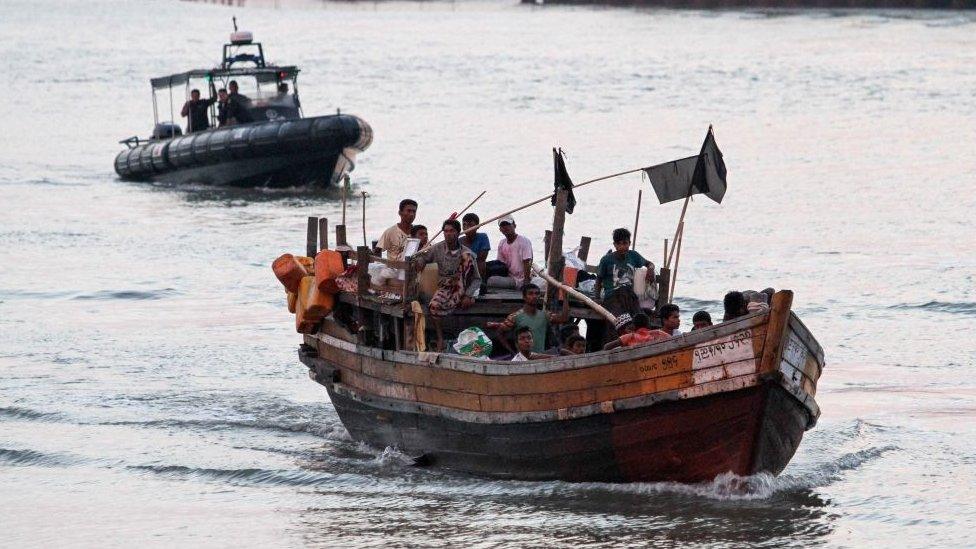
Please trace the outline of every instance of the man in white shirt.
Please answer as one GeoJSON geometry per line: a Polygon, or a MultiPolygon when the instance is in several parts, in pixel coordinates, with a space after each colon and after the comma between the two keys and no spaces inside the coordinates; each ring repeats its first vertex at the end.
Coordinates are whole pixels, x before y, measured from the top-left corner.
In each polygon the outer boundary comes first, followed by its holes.
{"type": "Polygon", "coordinates": [[[387,251],[387,259],[398,260],[403,260],[403,254],[407,239],[409,239],[413,223],[416,217],[418,207],[417,202],[411,199],[403,199],[399,205],[399,211],[400,221],[383,232],[376,246],[380,250],[387,251]]]}

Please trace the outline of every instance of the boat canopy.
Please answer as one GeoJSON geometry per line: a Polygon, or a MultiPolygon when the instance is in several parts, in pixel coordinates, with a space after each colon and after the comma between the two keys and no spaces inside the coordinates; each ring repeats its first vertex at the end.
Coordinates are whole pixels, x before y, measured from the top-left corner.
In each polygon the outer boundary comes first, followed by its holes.
{"type": "Polygon", "coordinates": [[[215,78],[224,79],[238,77],[255,77],[258,83],[276,82],[282,80],[288,80],[296,77],[300,70],[295,66],[267,66],[263,67],[231,68],[196,69],[181,73],[151,79],[151,85],[154,90],[167,88],[186,84],[190,79],[199,78],[207,78],[211,80],[215,78]]]}

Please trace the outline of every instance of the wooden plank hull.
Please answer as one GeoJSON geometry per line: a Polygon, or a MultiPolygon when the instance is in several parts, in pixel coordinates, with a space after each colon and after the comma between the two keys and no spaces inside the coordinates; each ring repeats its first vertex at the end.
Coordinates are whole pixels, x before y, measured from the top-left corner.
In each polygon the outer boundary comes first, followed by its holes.
{"type": "Polygon", "coordinates": [[[329,395],[340,417],[354,439],[379,447],[395,447],[408,454],[445,469],[499,478],[607,482],[662,481],[691,482],[706,481],[728,471],[743,475],[764,471],[778,474],[787,464],[799,444],[808,421],[807,412],[781,388],[772,384],[696,399],[661,403],[650,407],[574,419],[532,423],[498,424],[473,423],[396,410],[364,402],[330,389],[329,395]]]}
{"type": "Polygon", "coordinates": [[[764,472],[779,474],[795,452],[806,429],[813,427],[820,412],[813,398],[824,361],[822,349],[799,319],[790,312],[792,293],[782,291],[775,296],[772,310],[665,341],[636,347],[522,363],[487,361],[441,354],[391,351],[367,347],[324,333],[306,336],[300,355],[315,380],[325,386],[340,417],[354,439],[379,447],[394,447],[439,467],[500,478],[619,482],[636,481],[702,482],[729,471],[743,475],[764,472]]]}

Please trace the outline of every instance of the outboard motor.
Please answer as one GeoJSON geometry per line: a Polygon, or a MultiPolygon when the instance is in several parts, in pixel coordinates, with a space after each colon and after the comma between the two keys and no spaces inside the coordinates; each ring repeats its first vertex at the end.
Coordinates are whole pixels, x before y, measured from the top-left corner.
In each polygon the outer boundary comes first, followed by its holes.
{"type": "Polygon", "coordinates": [[[152,139],[155,140],[170,139],[174,137],[181,136],[183,132],[180,126],[171,122],[163,122],[155,125],[152,134],[152,139]]]}

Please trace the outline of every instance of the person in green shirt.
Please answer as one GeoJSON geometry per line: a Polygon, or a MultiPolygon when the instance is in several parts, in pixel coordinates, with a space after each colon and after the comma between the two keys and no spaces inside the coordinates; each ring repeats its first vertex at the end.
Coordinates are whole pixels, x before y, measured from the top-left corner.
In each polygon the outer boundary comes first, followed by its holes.
{"type": "MultiPolygon", "coordinates": [[[[598,297],[602,293],[603,299],[608,299],[613,292],[624,287],[629,287],[633,291],[636,269],[643,267],[652,267],[652,264],[635,251],[630,249],[631,241],[631,233],[625,228],[618,228],[612,232],[614,250],[607,253],[600,261],[597,272],[597,277],[595,285],[595,292],[598,297]]],[[[653,282],[653,268],[648,268],[646,275],[646,281],[653,282]]]]}
{"type": "MultiPolygon", "coordinates": [[[[513,329],[528,328],[532,333],[532,351],[538,353],[545,351],[546,337],[550,325],[564,323],[569,320],[569,299],[563,299],[562,309],[558,315],[544,310],[540,309],[541,291],[537,285],[528,282],[522,289],[524,303],[523,307],[512,313],[503,322],[487,322],[487,327],[496,328],[501,332],[506,332],[513,329]]],[[[501,337],[502,342],[510,351],[515,352],[510,346],[506,337],[501,337]]]]}

